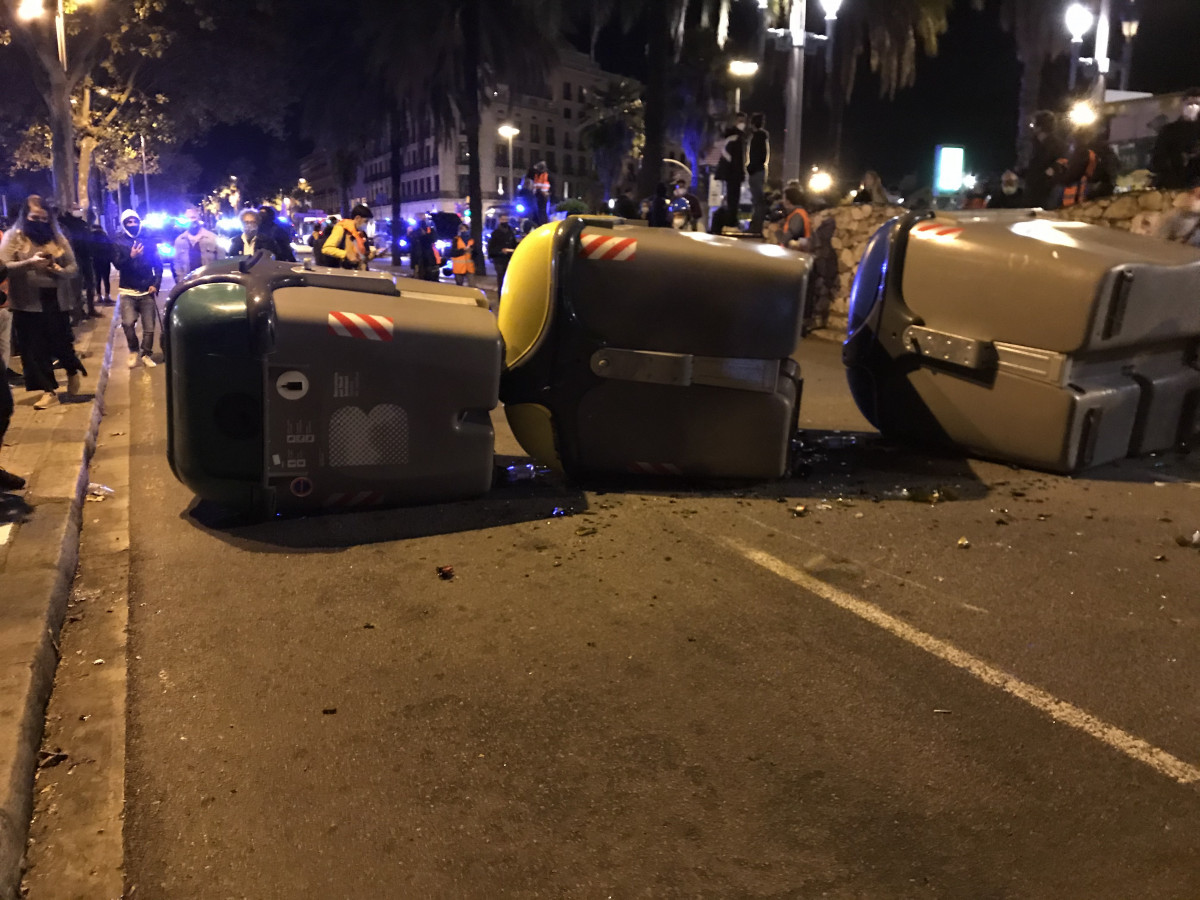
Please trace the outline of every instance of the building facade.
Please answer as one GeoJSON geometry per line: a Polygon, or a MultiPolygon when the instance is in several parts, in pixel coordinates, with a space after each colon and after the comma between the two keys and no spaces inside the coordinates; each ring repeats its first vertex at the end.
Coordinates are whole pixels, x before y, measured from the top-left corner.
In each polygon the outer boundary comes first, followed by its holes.
{"type": "MultiPolygon", "coordinates": [[[[580,132],[585,124],[588,94],[615,81],[630,80],[604,71],[586,55],[565,47],[542,88],[533,92],[513,90],[501,85],[494,93],[490,104],[482,108],[479,144],[483,207],[512,201],[513,190],[533,164],[544,160],[551,177],[554,203],[569,197],[586,198],[595,194],[598,186],[590,153],[581,147],[580,132]],[[499,134],[502,124],[518,130],[511,140],[499,134]]],[[[428,126],[402,136],[403,148],[401,186],[402,216],[409,219],[431,211],[464,212],[468,202],[468,156],[466,135],[460,134],[451,142],[438,141],[428,126]]],[[[350,202],[366,202],[380,222],[391,218],[390,136],[386,122],[364,151],[358,180],[351,192],[350,202]]],[[[315,153],[301,166],[313,189],[313,207],[339,212],[342,200],[334,166],[325,154],[315,153]]]]}

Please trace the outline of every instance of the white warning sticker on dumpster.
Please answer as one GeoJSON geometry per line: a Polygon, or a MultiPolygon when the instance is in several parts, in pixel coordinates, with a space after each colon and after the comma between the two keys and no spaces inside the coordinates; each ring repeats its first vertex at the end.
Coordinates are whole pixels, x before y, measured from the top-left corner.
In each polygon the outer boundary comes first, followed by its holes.
{"type": "Polygon", "coordinates": [[[584,234],[580,237],[581,250],[579,255],[586,259],[610,261],[627,261],[635,258],[637,249],[637,239],[617,237],[604,233],[584,234]]]}
{"type": "Polygon", "coordinates": [[[332,311],[328,313],[328,330],[335,335],[350,338],[377,341],[393,341],[393,319],[382,316],[339,311],[332,311]]]}

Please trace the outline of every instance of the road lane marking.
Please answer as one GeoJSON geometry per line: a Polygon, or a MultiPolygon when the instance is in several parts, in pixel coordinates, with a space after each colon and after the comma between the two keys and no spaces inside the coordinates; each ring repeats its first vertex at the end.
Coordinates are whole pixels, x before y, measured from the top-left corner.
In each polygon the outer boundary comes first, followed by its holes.
{"type": "Polygon", "coordinates": [[[724,543],[753,563],[964,671],[990,686],[996,687],[1047,714],[1056,721],[1085,733],[1127,756],[1182,784],[1200,783],[1200,769],[1101,719],[1072,704],[997,668],[948,642],[926,633],[891,615],[875,605],[840,590],[740,540],[726,537],[724,543]]]}
{"type": "Polygon", "coordinates": [[[13,531],[13,523],[7,523],[0,526],[0,546],[3,546],[7,544],[13,531]]]}

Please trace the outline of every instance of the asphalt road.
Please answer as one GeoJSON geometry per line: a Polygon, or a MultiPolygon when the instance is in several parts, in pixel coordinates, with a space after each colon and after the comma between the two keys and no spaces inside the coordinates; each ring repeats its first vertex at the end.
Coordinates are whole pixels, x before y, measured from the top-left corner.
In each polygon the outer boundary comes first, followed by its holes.
{"type": "MultiPolygon", "coordinates": [[[[1173,541],[1200,526],[1200,465],[1172,456],[1108,467],[1079,480],[887,448],[867,432],[843,385],[837,345],[810,339],[803,347],[811,474],[788,483],[737,487],[628,482],[582,492],[552,481],[501,485],[484,500],[436,507],[237,526],[195,506],[165,465],[163,369],[133,372],[132,522],[126,871],[136,898],[908,898],[1196,898],[1200,893],[1200,783],[1188,783],[1200,761],[1199,554],[1173,541]],[[436,565],[454,565],[453,581],[438,580],[436,565]]],[[[501,430],[498,452],[519,452],[501,430]]]]}

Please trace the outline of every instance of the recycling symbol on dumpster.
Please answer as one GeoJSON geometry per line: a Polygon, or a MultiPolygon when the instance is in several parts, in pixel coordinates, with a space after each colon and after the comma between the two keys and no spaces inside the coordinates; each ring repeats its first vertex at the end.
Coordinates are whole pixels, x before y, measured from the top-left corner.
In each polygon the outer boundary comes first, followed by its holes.
{"type": "Polygon", "coordinates": [[[297,477],[291,481],[290,486],[291,493],[298,498],[303,498],[309,496],[313,490],[313,485],[312,480],[306,477],[297,477]]]}

